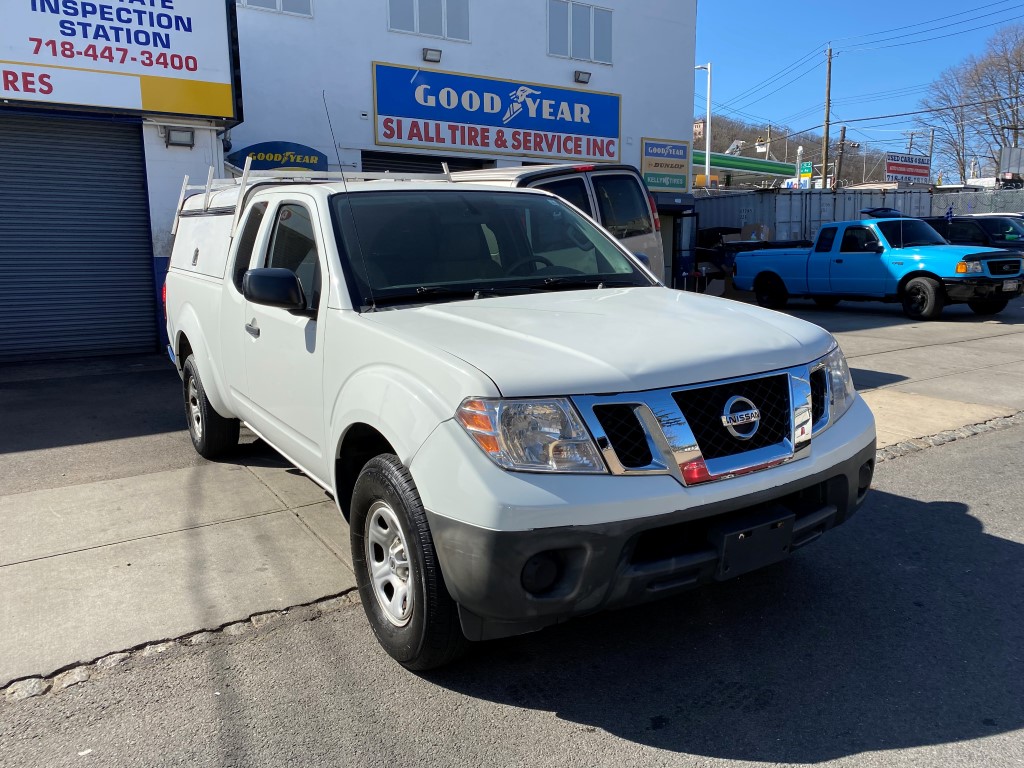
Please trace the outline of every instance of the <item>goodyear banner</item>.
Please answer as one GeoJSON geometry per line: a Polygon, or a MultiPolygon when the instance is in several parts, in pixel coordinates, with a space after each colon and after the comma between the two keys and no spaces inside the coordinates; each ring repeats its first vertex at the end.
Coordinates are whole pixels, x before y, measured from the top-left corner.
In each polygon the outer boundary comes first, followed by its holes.
{"type": "Polygon", "coordinates": [[[0,100],[91,107],[134,113],[154,113],[237,119],[233,59],[234,3],[217,0],[2,0],[0,31],[0,100]]]}
{"type": "Polygon", "coordinates": [[[643,138],[641,172],[645,182],[651,191],[672,192],[687,192],[690,188],[690,143],[686,141],[679,141],[643,138]]]}
{"type": "Polygon", "coordinates": [[[445,151],[453,150],[569,160],[614,161],[619,157],[620,95],[508,80],[503,80],[379,63],[373,63],[375,144],[445,151]]]}
{"type": "Polygon", "coordinates": [[[251,157],[251,170],[305,170],[324,171],[328,170],[328,162],[325,154],[309,146],[290,142],[271,141],[255,144],[233,152],[224,159],[241,169],[251,157]]]}

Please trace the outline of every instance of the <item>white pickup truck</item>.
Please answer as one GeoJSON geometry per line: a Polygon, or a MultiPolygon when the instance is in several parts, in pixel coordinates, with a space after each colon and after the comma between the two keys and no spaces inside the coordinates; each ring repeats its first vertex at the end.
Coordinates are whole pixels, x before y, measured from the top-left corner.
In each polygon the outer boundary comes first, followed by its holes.
{"type": "Polygon", "coordinates": [[[353,563],[365,612],[381,645],[410,669],[427,669],[453,660],[469,641],[533,631],[577,615],[649,600],[775,563],[850,517],[864,500],[874,471],[875,427],[871,412],[855,392],[845,359],[832,336],[814,325],[758,307],[667,289],[608,233],[550,192],[420,180],[250,180],[209,183],[204,193],[183,196],[165,292],[170,356],[181,373],[190,435],[197,451],[208,458],[231,450],[242,422],[333,495],[350,525],[353,563]]]}

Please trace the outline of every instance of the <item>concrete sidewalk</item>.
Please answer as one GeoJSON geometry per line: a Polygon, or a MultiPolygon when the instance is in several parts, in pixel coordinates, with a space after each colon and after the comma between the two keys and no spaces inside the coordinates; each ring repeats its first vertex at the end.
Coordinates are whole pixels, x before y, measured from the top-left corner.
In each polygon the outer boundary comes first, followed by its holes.
{"type": "MultiPolygon", "coordinates": [[[[122,650],[228,625],[261,613],[315,601],[353,589],[347,527],[331,498],[244,429],[241,447],[221,464],[198,458],[184,429],[180,380],[165,358],[155,356],[0,367],[0,618],[0,688],[20,678],[42,676],[122,650]]],[[[965,308],[949,307],[941,322],[909,322],[894,305],[860,304],[824,311],[796,301],[789,311],[834,332],[845,350],[859,389],[877,415],[880,447],[1024,411],[1024,302],[1018,301],[996,319],[977,318],[965,308]]]]}
{"type": "Polygon", "coordinates": [[[346,525],[331,498],[244,429],[241,448],[225,463],[209,463],[196,456],[184,428],[179,379],[164,358],[155,357],[6,367],[0,381],[0,412],[12,428],[0,437],[0,627],[0,687],[22,677],[50,675],[58,669],[144,644],[217,628],[261,613],[306,603],[354,589],[346,525]]]}

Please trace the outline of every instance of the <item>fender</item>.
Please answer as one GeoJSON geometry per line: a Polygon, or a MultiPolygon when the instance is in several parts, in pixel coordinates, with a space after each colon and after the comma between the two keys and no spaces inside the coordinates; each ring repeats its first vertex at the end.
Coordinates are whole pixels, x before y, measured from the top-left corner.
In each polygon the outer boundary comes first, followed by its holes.
{"type": "Polygon", "coordinates": [[[209,344],[195,309],[189,302],[178,307],[175,314],[177,328],[174,343],[174,348],[179,368],[185,364],[180,354],[182,336],[187,337],[192,350],[207,397],[214,408],[220,415],[227,417],[236,416],[228,405],[228,400],[224,395],[226,388],[218,370],[211,358],[209,344]]]}
{"type": "MultiPolygon", "coordinates": [[[[452,418],[456,406],[422,379],[405,370],[389,365],[374,365],[360,370],[347,380],[336,396],[330,412],[330,434],[336,458],[348,430],[355,424],[364,423],[376,429],[386,438],[404,465],[410,466],[412,459],[431,433],[439,424],[452,418]]],[[[496,387],[490,392],[479,392],[480,396],[499,396],[496,387]]]]}

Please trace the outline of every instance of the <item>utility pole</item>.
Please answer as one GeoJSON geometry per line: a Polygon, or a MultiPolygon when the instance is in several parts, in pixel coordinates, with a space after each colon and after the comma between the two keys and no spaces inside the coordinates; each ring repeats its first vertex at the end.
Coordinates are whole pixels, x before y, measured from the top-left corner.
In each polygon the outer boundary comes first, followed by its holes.
{"type": "Polygon", "coordinates": [[[931,172],[933,164],[933,156],[935,137],[935,130],[933,127],[930,132],[929,153],[928,151],[929,163],[929,183],[931,180],[932,176],[931,172]]]}
{"type": "Polygon", "coordinates": [[[830,116],[831,98],[830,94],[831,88],[832,59],[833,53],[830,44],[827,50],[827,65],[826,82],[825,105],[824,128],[822,152],[822,190],[826,189],[828,177],[829,141],[830,116]]]}
{"type": "Polygon", "coordinates": [[[909,139],[908,143],[907,154],[912,154],[914,137],[916,132],[911,130],[908,135],[909,135],[909,139]]]}
{"type": "Polygon", "coordinates": [[[841,129],[841,130],[836,171],[834,175],[835,179],[835,189],[838,189],[842,172],[843,160],[846,143],[846,132],[847,128],[844,124],[841,129]]]}

